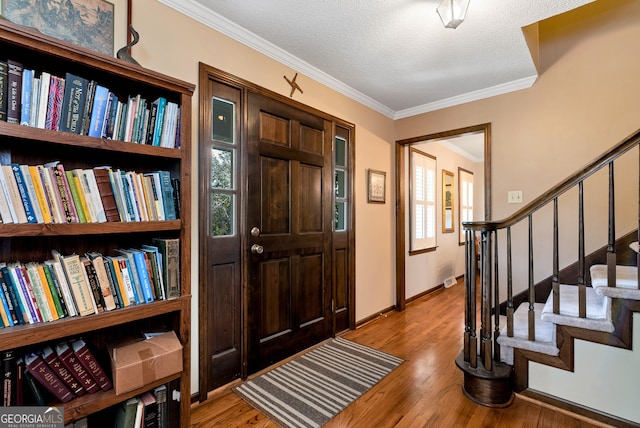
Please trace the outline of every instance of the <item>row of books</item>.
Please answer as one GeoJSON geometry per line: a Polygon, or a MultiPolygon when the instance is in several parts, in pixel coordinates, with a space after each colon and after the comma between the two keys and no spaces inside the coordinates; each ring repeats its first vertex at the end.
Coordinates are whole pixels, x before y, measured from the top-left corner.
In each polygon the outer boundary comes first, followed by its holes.
{"type": "Polygon", "coordinates": [[[162,385],[135,397],[130,399],[116,407],[113,426],[120,428],[169,428],[167,385],[162,385]]]}
{"type": "Polygon", "coordinates": [[[84,169],[80,168],[65,170],[63,163],[57,161],[39,165],[28,165],[13,163],[0,166],[0,218],[3,223],[91,223],[119,221],[152,221],[175,220],[179,214],[179,179],[172,179],[168,171],[159,171],[144,173],[114,169],[107,166],[84,169]]]}
{"type": "Polygon", "coordinates": [[[113,383],[84,340],[78,339],[69,342],[65,341],[52,345],[45,345],[40,349],[28,352],[23,355],[17,355],[12,351],[4,351],[2,364],[3,378],[3,388],[2,393],[4,406],[39,405],[46,405],[56,401],[65,403],[76,397],[101,391],[107,391],[113,388],[113,383]]]}
{"type": "Polygon", "coordinates": [[[139,94],[120,98],[106,87],[95,81],[67,72],[63,78],[44,71],[38,74],[34,70],[23,67],[22,63],[10,59],[6,61],[0,61],[0,120],[44,129],[55,130],[96,137],[170,148],[180,148],[180,106],[161,96],[152,101],[146,99],[139,94]]]}
{"type": "Polygon", "coordinates": [[[0,327],[47,322],[69,317],[90,315],[135,305],[176,298],[180,296],[179,238],[158,238],[153,240],[153,245],[144,245],[139,249],[118,249],[115,256],[105,256],[95,251],[82,256],[75,254],[64,256],[53,249],[53,258],[44,262],[12,263],[0,263],[0,327]]]}

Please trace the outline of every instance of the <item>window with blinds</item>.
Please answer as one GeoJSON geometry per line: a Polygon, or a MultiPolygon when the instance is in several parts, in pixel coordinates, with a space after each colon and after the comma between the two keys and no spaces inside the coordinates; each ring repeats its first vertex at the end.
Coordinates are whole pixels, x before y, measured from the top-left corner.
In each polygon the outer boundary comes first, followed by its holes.
{"type": "Polygon", "coordinates": [[[415,149],[411,148],[410,155],[411,211],[410,209],[411,217],[410,221],[411,229],[411,234],[410,251],[416,251],[432,249],[436,247],[436,158],[432,156],[415,149]]]}
{"type": "Polygon", "coordinates": [[[458,168],[459,184],[459,218],[460,222],[459,233],[459,243],[464,245],[465,239],[465,233],[462,226],[462,222],[468,222],[473,221],[473,202],[474,198],[473,189],[474,184],[473,179],[473,173],[462,168],[458,168]]]}

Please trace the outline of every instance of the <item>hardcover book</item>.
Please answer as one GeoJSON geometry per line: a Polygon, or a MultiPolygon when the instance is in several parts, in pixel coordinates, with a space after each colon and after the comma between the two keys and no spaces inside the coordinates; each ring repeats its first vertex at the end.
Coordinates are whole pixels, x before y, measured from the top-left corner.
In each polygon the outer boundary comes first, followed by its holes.
{"type": "Polygon", "coordinates": [[[74,398],[74,394],[71,391],[58,377],[53,371],[38,354],[32,353],[25,356],[25,363],[27,371],[46,389],[54,395],[59,400],[64,403],[69,401],[74,398]]]}
{"type": "Polygon", "coordinates": [[[40,76],[38,109],[37,113],[36,122],[36,127],[41,129],[45,129],[47,112],[48,105],[49,93],[51,81],[51,74],[43,71],[40,76]]]}
{"type": "Polygon", "coordinates": [[[65,78],[65,87],[62,106],[60,126],[58,130],[78,134],[80,133],[85,104],[88,81],[84,78],[71,73],[66,73],[65,78]]]}
{"type": "Polygon", "coordinates": [[[32,104],[32,87],[34,75],[34,70],[28,69],[24,69],[22,76],[21,110],[20,120],[20,124],[26,126],[30,126],[30,120],[32,104]]]}
{"type": "Polygon", "coordinates": [[[104,312],[104,299],[98,283],[94,267],[90,260],[86,257],[80,257],[80,260],[84,267],[86,276],[87,282],[92,293],[93,301],[95,302],[96,310],[99,313],[104,312]]]}
{"type": "Polygon", "coordinates": [[[106,271],[103,258],[101,254],[96,252],[90,252],[85,254],[92,264],[96,277],[96,278],[101,294],[105,309],[110,311],[116,308],[116,306],[107,271],[106,271]]]}
{"type": "Polygon", "coordinates": [[[100,85],[96,85],[91,114],[89,129],[87,135],[93,137],[102,138],[103,122],[104,122],[109,92],[108,89],[100,85]]]}
{"type": "Polygon", "coordinates": [[[177,238],[162,239],[154,237],[153,242],[162,256],[163,262],[163,281],[165,288],[165,294],[167,299],[173,299],[180,296],[180,256],[179,239],[177,238]]]}
{"type": "Polygon", "coordinates": [[[19,165],[25,185],[26,185],[27,195],[31,204],[37,223],[44,223],[44,219],[42,211],[36,191],[35,185],[32,178],[28,165],[19,165]]]}
{"type": "Polygon", "coordinates": [[[27,167],[30,176],[32,181],[37,202],[41,212],[43,218],[43,222],[48,224],[53,222],[50,206],[50,203],[46,194],[45,191],[40,172],[38,170],[37,166],[33,165],[27,167]]]}
{"type": "Polygon", "coordinates": [[[113,386],[111,381],[86,344],[83,340],[79,339],[71,342],[71,346],[79,362],[83,365],[85,369],[103,391],[106,391],[112,388],[113,386]]]}
{"type": "Polygon", "coordinates": [[[100,196],[106,219],[109,222],[116,222],[120,221],[117,205],[109,176],[110,168],[108,167],[94,167],[93,171],[100,196]]]}
{"type": "Polygon", "coordinates": [[[86,280],[86,275],[84,271],[84,266],[80,260],[79,254],[72,254],[74,255],[64,256],[61,261],[65,271],[70,290],[71,290],[80,315],[83,316],[93,314],[97,312],[93,300],[92,293],[86,280]]]}
{"type": "Polygon", "coordinates": [[[37,223],[37,219],[34,210],[28,191],[26,181],[19,164],[12,163],[14,164],[10,164],[11,170],[14,175],[15,182],[17,186],[20,197],[21,203],[23,205],[26,217],[27,223],[37,223]]]}
{"type": "Polygon", "coordinates": [[[12,60],[7,60],[8,68],[8,94],[7,115],[6,119],[8,123],[12,123],[19,124],[21,117],[21,104],[22,82],[23,65],[20,62],[12,60]]]}
{"type": "Polygon", "coordinates": [[[16,375],[16,359],[13,351],[5,351],[2,358],[3,384],[2,392],[3,396],[3,406],[8,406],[15,405],[16,375]]]}

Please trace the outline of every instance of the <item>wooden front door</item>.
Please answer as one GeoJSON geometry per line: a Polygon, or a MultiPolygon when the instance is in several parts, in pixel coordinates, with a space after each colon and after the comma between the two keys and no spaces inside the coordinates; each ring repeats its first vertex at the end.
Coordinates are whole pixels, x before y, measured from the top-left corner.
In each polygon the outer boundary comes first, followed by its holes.
{"type": "Polygon", "coordinates": [[[252,373],[330,337],[332,332],[331,304],[332,170],[331,147],[332,125],[329,121],[270,98],[251,92],[248,97],[247,134],[247,169],[248,177],[246,202],[247,283],[248,372],[252,373]]]}

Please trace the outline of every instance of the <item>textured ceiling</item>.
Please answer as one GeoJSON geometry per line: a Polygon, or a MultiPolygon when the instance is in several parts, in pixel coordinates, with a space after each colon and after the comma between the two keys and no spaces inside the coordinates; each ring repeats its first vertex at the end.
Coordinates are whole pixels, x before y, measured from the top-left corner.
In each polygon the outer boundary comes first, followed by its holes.
{"type": "Polygon", "coordinates": [[[471,0],[466,19],[457,29],[444,28],[436,11],[439,0],[158,0],[163,3],[199,21],[360,102],[392,118],[404,117],[531,86],[536,79],[536,70],[522,32],[522,27],[581,6],[594,0],[471,0]]]}

